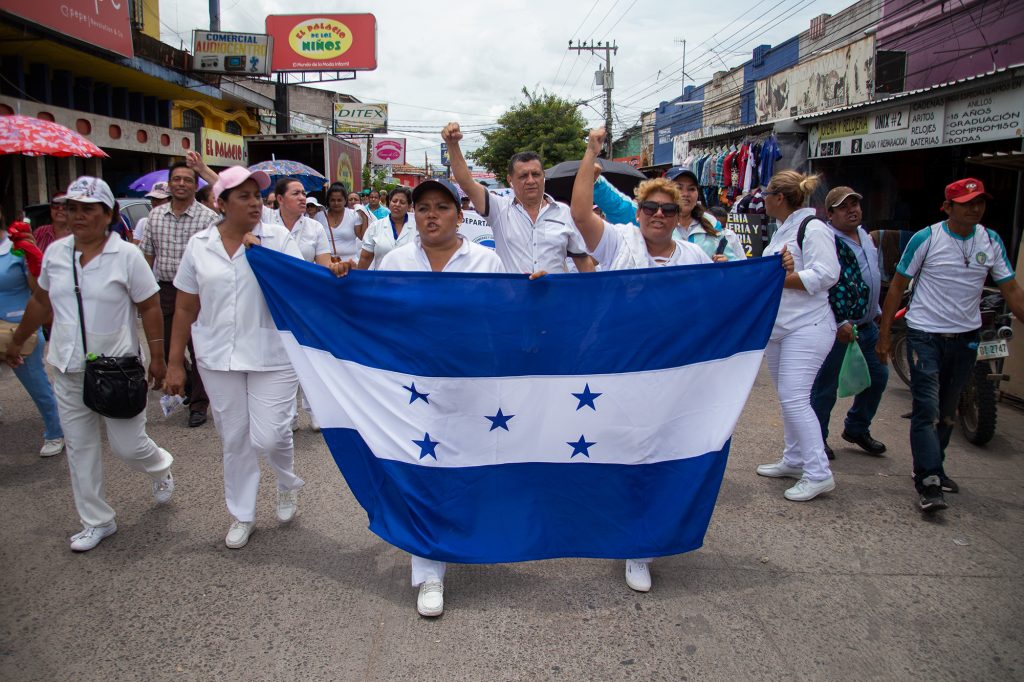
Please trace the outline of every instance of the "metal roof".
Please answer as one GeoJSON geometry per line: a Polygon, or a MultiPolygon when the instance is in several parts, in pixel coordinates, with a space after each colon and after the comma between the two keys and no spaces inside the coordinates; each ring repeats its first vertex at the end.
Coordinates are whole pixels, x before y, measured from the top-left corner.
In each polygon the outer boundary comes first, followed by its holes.
{"type": "Polygon", "coordinates": [[[1024,171],[1024,151],[1014,151],[1008,152],[984,153],[965,158],[966,163],[993,167],[1006,170],[1017,171],[1024,171]]]}
{"type": "Polygon", "coordinates": [[[1019,64],[992,70],[985,73],[933,85],[864,102],[797,117],[800,122],[813,122],[864,109],[882,106],[886,104],[907,98],[932,93],[939,90],[994,79],[1000,77],[1012,77],[1024,75],[1024,64],[1019,64]]]}

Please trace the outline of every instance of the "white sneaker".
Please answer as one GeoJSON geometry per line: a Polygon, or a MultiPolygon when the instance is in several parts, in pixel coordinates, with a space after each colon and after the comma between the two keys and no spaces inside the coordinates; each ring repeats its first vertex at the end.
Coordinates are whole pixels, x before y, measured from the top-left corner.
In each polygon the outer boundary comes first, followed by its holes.
{"type": "Polygon", "coordinates": [[[650,591],[652,583],[648,563],[634,560],[626,560],[625,569],[625,576],[627,585],[632,589],[639,592],[646,592],[650,591]]]}
{"type": "Polygon", "coordinates": [[[784,494],[785,498],[792,501],[808,501],[813,499],[817,496],[835,489],[835,481],[833,476],[821,481],[811,481],[805,478],[800,478],[794,486],[786,490],[784,494]]]}
{"type": "Polygon", "coordinates": [[[247,543],[250,536],[255,530],[255,522],[243,522],[235,520],[231,525],[225,539],[225,543],[228,548],[237,549],[244,547],[247,543]]]}
{"type": "Polygon", "coordinates": [[[297,501],[299,490],[278,490],[277,495],[277,519],[283,523],[291,522],[297,512],[297,501]]]}
{"type": "Polygon", "coordinates": [[[786,464],[784,458],[774,463],[759,465],[756,470],[756,473],[761,476],[770,477],[791,478],[798,479],[802,478],[803,472],[802,468],[798,467],[794,467],[786,464]]]}
{"type": "Polygon", "coordinates": [[[296,413],[291,422],[291,429],[293,432],[298,430],[299,429],[299,425],[298,414],[296,413]]]}
{"type": "Polygon", "coordinates": [[[169,469],[165,477],[159,480],[153,480],[152,487],[153,497],[158,504],[164,504],[170,500],[174,491],[174,479],[169,469]]]}
{"type": "Polygon", "coordinates": [[[45,439],[42,447],[39,453],[41,457],[51,457],[60,454],[63,450],[65,446],[64,438],[59,438],[55,439],[45,439]]]}
{"type": "Polygon", "coordinates": [[[438,580],[429,580],[420,585],[417,601],[417,610],[420,615],[426,617],[435,617],[441,615],[444,607],[443,600],[443,583],[438,580]]]}
{"type": "Polygon", "coordinates": [[[310,412],[311,428],[312,432],[320,432],[321,428],[315,417],[312,412],[310,412]]]}
{"type": "Polygon", "coordinates": [[[117,529],[115,520],[101,526],[85,526],[83,530],[70,538],[70,547],[72,551],[81,552],[89,551],[94,548],[105,538],[115,533],[117,529]]]}

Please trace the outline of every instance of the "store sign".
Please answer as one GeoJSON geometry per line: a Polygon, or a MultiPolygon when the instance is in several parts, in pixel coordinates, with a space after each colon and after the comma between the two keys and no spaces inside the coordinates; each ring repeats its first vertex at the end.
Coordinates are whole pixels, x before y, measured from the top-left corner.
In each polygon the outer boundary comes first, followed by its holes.
{"type": "Polygon", "coordinates": [[[627,164],[635,168],[640,168],[640,155],[632,155],[630,156],[616,157],[612,159],[614,161],[627,164]]]}
{"type": "Polygon", "coordinates": [[[35,0],[4,0],[2,10],[34,24],[101,49],[130,58],[134,56],[129,11],[127,0],[61,0],[57,3],[35,0]]]}
{"type": "Polygon", "coordinates": [[[271,75],[270,59],[273,42],[269,36],[262,34],[236,33],[193,30],[193,71],[246,75],[271,75]]]}
{"type": "Polygon", "coordinates": [[[825,158],[926,148],[1022,137],[1024,131],[1024,78],[954,95],[881,110],[877,112],[824,123],[811,127],[808,136],[810,158],[825,158]]]}
{"type": "Polygon", "coordinates": [[[206,165],[224,167],[236,165],[247,165],[247,152],[244,137],[206,128],[200,128],[200,152],[206,165]]]}
{"type": "Polygon", "coordinates": [[[405,164],[406,140],[403,138],[379,137],[374,137],[370,153],[370,160],[372,165],[388,165],[405,164]]]}
{"type": "Polygon", "coordinates": [[[755,86],[756,118],[758,123],[771,121],[868,101],[871,95],[874,72],[874,37],[868,37],[758,81],[755,86]]]}
{"type": "Polygon", "coordinates": [[[333,123],[335,134],[370,134],[387,133],[388,104],[341,103],[334,103],[333,123]]]}
{"type": "Polygon", "coordinates": [[[760,257],[767,242],[765,227],[767,216],[760,214],[743,214],[729,213],[726,226],[736,233],[745,251],[747,257],[760,257]]]}
{"type": "Polygon", "coordinates": [[[377,68],[376,49],[376,20],[373,14],[307,14],[303,15],[270,15],[265,18],[266,33],[273,37],[272,69],[277,72],[350,70],[373,70],[377,68]]]}

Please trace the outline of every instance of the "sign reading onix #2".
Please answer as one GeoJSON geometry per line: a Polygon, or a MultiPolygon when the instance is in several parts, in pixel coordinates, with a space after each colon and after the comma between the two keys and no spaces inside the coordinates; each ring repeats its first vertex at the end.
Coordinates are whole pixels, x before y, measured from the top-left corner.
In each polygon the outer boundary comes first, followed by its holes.
{"type": "Polygon", "coordinates": [[[36,0],[4,0],[2,10],[27,21],[94,46],[130,58],[134,56],[128,5],[128,0],[62,0],[58,2],[40,2],[36,0]]]}
{"type": "Polygon", "coordinates": [[[386,165],[405,164],[406,140],[403,138],[381,137],[374,137],[372,143],[372,147],[370,156],[371,164],[378,165],[386,165]]]}
{"type": "Polygon", "coordinates": [[[376,20],[373,14],[300,14],[296,15],[270,15],[266,17],[266,31],[273,39],[272,69],[277,72],[350,70],[376,70],[376,20]]]}

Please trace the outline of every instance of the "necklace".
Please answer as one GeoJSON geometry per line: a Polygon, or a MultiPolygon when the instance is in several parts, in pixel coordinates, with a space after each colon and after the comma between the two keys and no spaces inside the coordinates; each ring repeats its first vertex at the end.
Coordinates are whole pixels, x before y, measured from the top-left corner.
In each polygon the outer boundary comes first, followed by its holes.
{"type": "Polygon", "coordinates": [[[950,239],[956,244],[962,255],[965,267],[969,267],[970,263],[970,259],[973,255],[975,250],[975,241],[973,238],[973,233],[970,239],[970,251],[968,252],[966,245],[961,243],[965,240],[956,239],[946,223],[946,228],[949,233],[950,239]]]}

